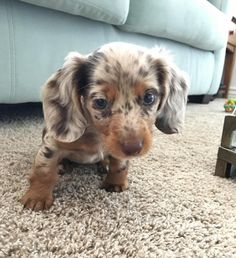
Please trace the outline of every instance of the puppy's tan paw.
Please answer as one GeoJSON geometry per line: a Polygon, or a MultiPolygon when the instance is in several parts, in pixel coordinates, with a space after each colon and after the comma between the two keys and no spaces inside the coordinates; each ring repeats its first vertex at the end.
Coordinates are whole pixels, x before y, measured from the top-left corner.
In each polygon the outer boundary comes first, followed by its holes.
{"type": "Polygon", "coordinates": [[[126,190],[127,188],[128,190],[128,182],[126,182],[123,184],[115,184],[104,182],[101,187],[103,189],[104,189],[109,192],[122,192],[126,190]]]}
{"type": "Polygon", "coordinates": [[[52,206],[53,202],[53,198],[52,193],[46,193],[42,195],[41,196],[38,192],[31,189],[29,189],[21,199],[20,201],[24,206],[24,208],[30,209],[34,211],[40,211],[49,209],[52,206]]]}

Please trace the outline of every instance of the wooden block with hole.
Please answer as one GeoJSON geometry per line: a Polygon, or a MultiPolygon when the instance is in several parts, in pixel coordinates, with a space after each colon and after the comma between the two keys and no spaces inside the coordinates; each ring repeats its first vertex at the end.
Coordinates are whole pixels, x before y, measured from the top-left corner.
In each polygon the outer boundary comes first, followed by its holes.
{"type": "Polygon", "coordinates": [[[222,135],[221,142],[221,146],[219,147],[215,171],[215,175],[222,177],[230,177],[231,168],[232,166],[236,166],[236,109],[233,113],[233,115],[229,115],[225,117],[222,135]]]}

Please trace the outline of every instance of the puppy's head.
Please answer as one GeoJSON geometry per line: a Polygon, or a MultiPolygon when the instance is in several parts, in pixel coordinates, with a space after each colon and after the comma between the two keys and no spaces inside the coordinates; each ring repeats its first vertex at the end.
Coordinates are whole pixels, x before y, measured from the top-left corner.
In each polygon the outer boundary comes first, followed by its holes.
{"type": "Polygon", "coordinates": [[[181,71],[171,63],[165,52],[160,49],[148,49],[125,43],[113,43],[104,46],[86,57],[76,53],[71,53],[67,58],[63,67],[49,79],[44,88],[43,97],[44,112],[47,127],[57,140],[67,142],[75,141],[81,136],[89,124],[95,127],[100,134],[107,151],[116,158],[127,158],[145,154],[150,147],[152,139],[152,129],[153,125],[165,133],[176,133],[180,131],[183,122],[187,95],[187,83],[181,71]]]}

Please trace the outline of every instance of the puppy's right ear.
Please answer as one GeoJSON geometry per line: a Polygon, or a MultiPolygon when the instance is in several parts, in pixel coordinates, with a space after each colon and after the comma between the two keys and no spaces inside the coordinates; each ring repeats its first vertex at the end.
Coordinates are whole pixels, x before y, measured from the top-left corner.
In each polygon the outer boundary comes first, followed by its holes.
{"type": "Polygon", "coordinates": [[[79,94],[79,81],[83,81],[78,78],[80,75],[80,70],[86,70],[84,69],[86,58],[78,53],[72,51],[66,58],[63,67],[50,77],[44,86],[43,91],[43,105],[44,115],[46,126],[51,135],[58,141],[67,142],[72,142],[76,140],[81,137],[85,130],[87,122],[84,116],[80,100],[81,96],[79,94]]]}

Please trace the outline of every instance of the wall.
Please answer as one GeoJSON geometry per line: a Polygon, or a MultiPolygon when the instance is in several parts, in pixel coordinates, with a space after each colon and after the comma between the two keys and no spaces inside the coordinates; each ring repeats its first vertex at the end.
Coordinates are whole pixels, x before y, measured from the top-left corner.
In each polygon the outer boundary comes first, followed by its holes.
{"type": "Polygon", "coordinates": [[[229,98],[236,98],[236,66],[235,64],[232,77],[229,90],[229,98]]]}
{"type": "MultiPolygon", "coordinates": [[[[236,63],[235,63],[233,72],[231,81],[229,91],[229,97],[231,97],[236,98],[236,63]]],[[[234,10],[232,14],[235,18],[236,16],[236,1],[234,1],[233,4],[234,5],[232,9],[233,10],[234,10]]]]}

